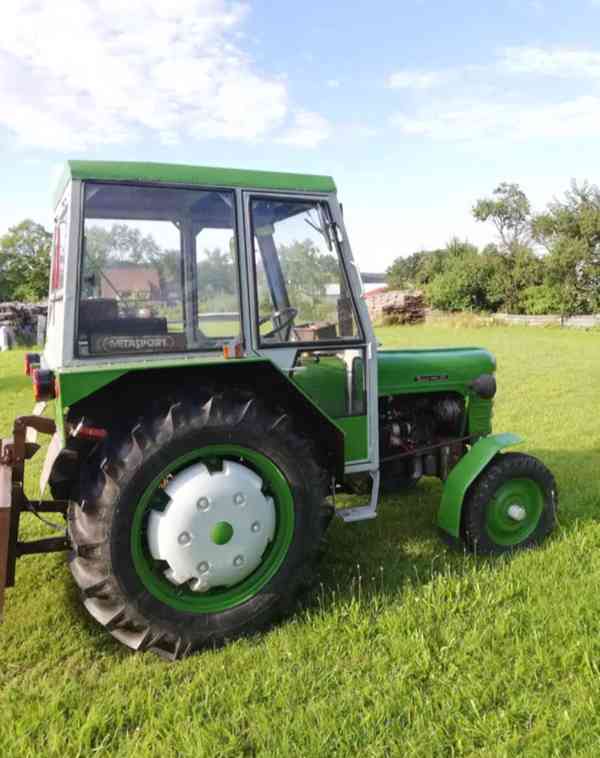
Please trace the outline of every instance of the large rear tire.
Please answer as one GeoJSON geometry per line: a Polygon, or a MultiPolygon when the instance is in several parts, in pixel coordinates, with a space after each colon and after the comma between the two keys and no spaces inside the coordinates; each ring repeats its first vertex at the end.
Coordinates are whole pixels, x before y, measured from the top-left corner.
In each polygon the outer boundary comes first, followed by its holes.
{"type": "Polygon", "coordinates": [[[181,399],[164,414],[138,422],[126,437],[107,445],[91,476],[81,483],[82,500],[70,512],[69,531],[74,550],[70,566],[89,613],[117,639],[134,650],[151,650],[173,660],[201,647],[221,644],[233,638],[258,632],[291,613],[303,591],[313,585],[319,543],[330,515],[323,505],[326,477],[317,464],[311,444],[295,432],[289,418],[262,405],[246,390],[224,395],[199,392],[202,402],[181,399]]]}

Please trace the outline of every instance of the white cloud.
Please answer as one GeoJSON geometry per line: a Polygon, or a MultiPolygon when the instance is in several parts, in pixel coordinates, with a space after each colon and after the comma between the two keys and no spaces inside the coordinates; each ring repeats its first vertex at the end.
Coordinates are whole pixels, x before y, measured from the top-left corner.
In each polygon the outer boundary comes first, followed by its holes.
{"type": "Polygon", "coordinates": [[[387,80],[387,87],[395,89],[412,89],[421,90],[430,89],[444,83],[448,78],[448,73],[441,71],[411,70],[406,69],[395,72],[390,75],[387,80]]]}
{"type": "Polygon", "coordinates": [[[295,114],[294,122],[290,128],[280,137],[278,141],[291,146],[302,147],[315,147],[322,142],[329,138],[331,134],[331,127],[328,121],[324,117],[319,114],[307,111],[300,111],[295,114]]]}
{"type": "Polygon", "coordinates": [[[326,83],[328,87],[333,88],[339,88],[341,82],[337,79],[328,79],[326,83]]]}
{"type": "Polygon", "coordinates": [[[600,50],[522,46],[505,48],[488,64],[472,64],[436,71],[398,72],[389,78],[388,85],[407,88],[435,90],[435,100],[430,91],[422,94],[415,92],[412,101],[389,120],[406,135],[419,136],[439,141],[470,141],[488,139],[576,138],[597,137],[600,107],[600,50]],[[555,86],[549,89],[546,79],[555,86]]]}
{"type": "Polygon", "coordinates": [[[427,137],[437,141],[461,141],[490,138],[510,138],[517,141],[538,138],[574,138],[597,137],[600,120],[600,97],[583,96],[551,104],[528,105],[485,102],[442,104],[438,103],[415,115],[396,113],[390,121],[406,135],[427,137]]]}
{"type": "Polygon", "coordinates": [[[561,48],[553,49],[547,49],[536,47],[512,47],[505,50],[499,64],[507,71],[516,74],[532,74],[565,78],[587,78],[600,79],[600,51],[582,49],[578,50],[561,48]]]}
{"type": "Polygon", "coordinates": [[[259,72],[235,40],[240,37],[240,27],[248,11],[246,4],[224,0],[130,0],[65,0],[51,4],[45,0],[13,0],[0,10],[0,126],[6,127],[20,145],[75,151],[92,145],[122,143],[141,138],[149,129],[168,145],[183,139],[221,137],[253,141],[286,129],[294,111],[284,79],[259,72]]]}
{"type": "Polygon", "coordinates": [[[479,87],[501,79],[509,85],[518,81],[519,75],[526,75],[564,79],[600,79],[600,50],[560,48],[546,48],[531,46],[504,47],[488,64],[471,64],[441,69],[409,69],[399,70],[388,76],[386,83],[389,88],[396,89],[428,90],[442,86],[455,85],[464,85],[467,80],[470,87],[479,87]]]}

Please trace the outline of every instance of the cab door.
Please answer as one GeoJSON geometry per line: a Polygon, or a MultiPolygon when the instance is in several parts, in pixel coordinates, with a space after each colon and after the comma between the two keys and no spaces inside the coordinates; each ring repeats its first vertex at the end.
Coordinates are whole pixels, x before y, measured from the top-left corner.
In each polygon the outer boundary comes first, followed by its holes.
{"type": "Polygon", "coordinates": [[[345,435],[346,472],[372,470],[377,467],[378,451],[376,388],[376,372],[374,338],[364,302],[361,298],[362,287],[345,235],[340,209],[335,196],[244,192],[245,240],[248,253],[253,350],[273,362],[341,428],[345,435]]]}

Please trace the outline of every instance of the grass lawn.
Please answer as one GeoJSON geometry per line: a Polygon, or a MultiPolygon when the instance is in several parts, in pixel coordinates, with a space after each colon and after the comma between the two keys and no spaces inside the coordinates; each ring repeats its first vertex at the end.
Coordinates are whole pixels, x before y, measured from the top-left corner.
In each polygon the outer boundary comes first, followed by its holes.
{"type": "MultiPolygon", "coordinates": [[[[427,480],[408,496],[384,498],[378,520],[352,525],[333,523],[321,573],[322,587],[311,604],[288,622],[260,638],[237,642],[222,650],[203,653],[173,665],[150,655],[131,655],[84,615],[63,556],[25,557],[18,564],[16,589],[9,590],[5,624],[0,629],[0,756],[154,756],[306,756],[427,756],[598,756],[600,744],[600,334],[529,328],[457,328],[442,326],[379,329],[385,347],[482,344],[497,355],[499,388],[495,416],[495,430],[516,431],[528,438],[522,449],[541,457],[555,472],[559,487],[560,527],[543,548],[503,560],[475,559],[447,549],[435,534],[435,516],[442,485],[427,480]]],[[[0,354],[0,430],[7,435],[12,416],[32,409],[30,381],[21,375],[22,353],[0,354]]],[[[24,518],[31,533],[39,531],[31,516],[24,518]]]]}

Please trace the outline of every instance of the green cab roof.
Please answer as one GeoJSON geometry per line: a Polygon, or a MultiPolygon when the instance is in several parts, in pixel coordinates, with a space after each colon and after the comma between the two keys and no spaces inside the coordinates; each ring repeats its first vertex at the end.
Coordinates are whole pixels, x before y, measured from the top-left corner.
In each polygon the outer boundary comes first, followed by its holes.
{"type": "Polygon", "coordinates": [[[327,193],[336,192],[336,187],[332,178],[328,176],[226,168],[157,163],[71,160],[67,162],[63,176],[55,194],[55,206],[69,179],[125,182],[156,183],[226,187],[236,187],[265,190],[327,193]]]}

